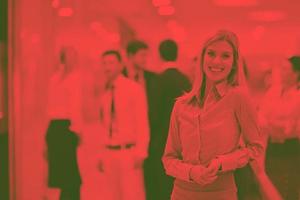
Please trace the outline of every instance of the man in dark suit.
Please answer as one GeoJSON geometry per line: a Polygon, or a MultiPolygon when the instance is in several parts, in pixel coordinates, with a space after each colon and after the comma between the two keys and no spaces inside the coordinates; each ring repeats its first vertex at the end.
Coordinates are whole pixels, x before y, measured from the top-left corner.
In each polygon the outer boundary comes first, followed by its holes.
{"type": "Polygon", "coordinates": [[[178,47],[175,41],[169,39],[161,42],[159,46],[159,51],[160,57],[163,63],[164,71],[160,74],[159,78],[159,82],[161,93],[160,92],[159,115],[159,132],[156,144],[157,163],[155,164],[157,169],[156,176],[161,177],[159,182],[160,186],[160,195],[157,199],[161,200],[170,199],[171,191],[172,191],[173,179],[165,174],[163,166],[161,160],[164,150],[167,138],[171,113],[172,111],[175,100],[186,92],[188,92],[191,88],[190,82],[186,76],[178,70],[178,65],[176,62],[178,54],[178,47]]]}
{"type": "Polygon", "coordinates": [[[178,70],[179,67],[177,63],[176,63],[178,55],[178,47],[175,41],[168,39],[161,42],[159,46],[159,51],[160,57],[163,63],[164,71],[160,74],[159,78],[159,82],[161,90],[162,90],[160,100],[161,109],[160,109],[162,121],[162,125],[164,132],[168,130],[171,112],[174,104],[175,100],[186,92],[188,92],[191,88],[191,84],[189,80],[183,73],[178,70]]]}
{"type": "Polygon", "coordinates": [[[157,138],[159,131],[159,120],[158,116],[159,102],[159,88],[158,75],[155,73],[150,71],[145,68],[147,60],[148,49],[148,45],[142,41],[135,40],[128,43],[126,51],[129,63],[123,71],[123,74],[127,77],[141,84],[144,88],[147,97],[148,111],[148,115],[150,130],[150,141],[148,153],[148,157],[144,163],[144,172],[145,184],[146,196],[147,200],[159,200],[154,196],[157,192],[157,186],[156,182],[160,182],[153,176],[155,165],[154,159],[155,153],[155,143],[158,139],[157,138]]]}

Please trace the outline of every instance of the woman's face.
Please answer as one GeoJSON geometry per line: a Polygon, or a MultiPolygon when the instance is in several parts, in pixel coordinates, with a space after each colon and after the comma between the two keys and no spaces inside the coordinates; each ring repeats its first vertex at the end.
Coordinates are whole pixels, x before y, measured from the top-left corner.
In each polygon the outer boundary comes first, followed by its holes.
{"type": "Polygon", "coordinates": [[[209,80],[215,83],[218,83],[223,81],[226,80],[232,69],[234,56],[233,55],[233,49],[229,43],[225,41],[216,41],[208,46],[204,55],[203,69],[205,74],[208,79],[209,80]]]}

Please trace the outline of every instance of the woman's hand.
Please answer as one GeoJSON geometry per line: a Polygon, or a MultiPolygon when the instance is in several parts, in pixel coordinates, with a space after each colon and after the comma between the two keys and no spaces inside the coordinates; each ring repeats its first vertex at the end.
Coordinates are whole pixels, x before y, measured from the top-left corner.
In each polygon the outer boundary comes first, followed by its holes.
{"type": "Polygon", "coordinates": [[[221,166],[222,166],[221,162],[218,158],[214,158],[216,159],[213,159],[210,163],[207,168],[208,168],[208,169],[213,176],[213,174],[217,175],[217,173],[221,170],[221,166]]]}
{"type": "Polygon", "coordinates": [[[217,179],[217,175],[216,174],[213,170],[213,168],[207,168],[200,165],[196,165],[191,168],[190,175],[191,180],[192,180],[202,186],[205,186],[212,183],[217,179]]]}
{"type": "Polygon", "coordinates": [[[241,168],[247,165],[250,159],[250,153],[248,149],[246,148],[242,148],[234,151],[233,152],[222,155],[217,156],[216,158],[212,160],[208,167],[213,173],[222,172],[232,171],[238,168],[241,168]]]}

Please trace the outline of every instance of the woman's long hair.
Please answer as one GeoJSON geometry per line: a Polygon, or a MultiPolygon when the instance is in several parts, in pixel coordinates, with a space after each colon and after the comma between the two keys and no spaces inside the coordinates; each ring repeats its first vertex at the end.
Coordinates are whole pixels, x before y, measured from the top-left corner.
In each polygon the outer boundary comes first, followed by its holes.
{"type": "Polygon", "coordinates": [[[199,63],[199,67],[196,67],[195,73],[195,79],[193,85],[192,90],[188,93],[179,98],[179,99],[183,100],[190,101],[196,98],[197,99],[201,101],[201,99],[203,99],[205,93],[206,83],[206,76],[203,70],[203,66],[205,54],[208,47],[210,45],[218,41],[224,41],[228,42],[231,46],[233,50],[233,64],[232,69],[227,78],[228,84],[234,86],[238,85],[239,81],[238,70],[239,70],[240,60],[239,46],[237,37],[233,32],[225,30],[220,30],[222,31],[219,31],[213,36],[206,41],[203,46],[200,56],[199,63]]]}
{"type": "Polygon", "coordinates": [[[297,55],[293,56],[288,59],[292,65],[292,68],[294,72],[298,75],[297,78],[297,83],[299,86],[300,88],[300,55],[297,55]]]}

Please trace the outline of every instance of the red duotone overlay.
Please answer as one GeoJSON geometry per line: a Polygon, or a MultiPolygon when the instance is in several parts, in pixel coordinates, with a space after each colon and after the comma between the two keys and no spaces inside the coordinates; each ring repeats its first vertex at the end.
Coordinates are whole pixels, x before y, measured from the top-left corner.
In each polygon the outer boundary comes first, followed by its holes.
{"type": "Polygon", "coordinates": [[[1,154],[0,169],[4,179],[0,178],[0,199],[9,199],[1,195],[9,193],[12,200],[101,200],[194,200],[235,199],[300,200],[299,170],[300,162],[300,19],[299,11],[300,3],[296,0],[208,0],[204,1],[154,0],[11,0],[1,5],[1,14],[0,63],[0,120],[1,154]]]}

